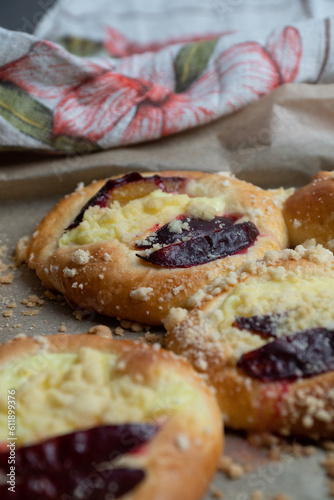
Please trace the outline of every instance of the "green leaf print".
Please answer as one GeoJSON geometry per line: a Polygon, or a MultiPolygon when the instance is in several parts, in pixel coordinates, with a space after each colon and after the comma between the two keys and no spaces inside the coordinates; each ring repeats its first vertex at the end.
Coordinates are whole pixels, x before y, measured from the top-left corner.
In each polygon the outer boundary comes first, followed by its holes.
{"type": "Polygon", "coordinates": [[[179,93],[185,91],[204,71],[208,63],[208,61],[214,49],[218,39],[197,42],[185,45],[178,53],[174,63],[175,68],[176,84],[175,92],[179,93]]]}
{"type": "Polygon", "coordinates": [[[101,149],[97,144],[90,141],[84,138],[76,137],[72,137],[64,135],[58,135],[54,140],[53,145],[55,150],[63,152],[71,152],[81,154],[86,154],[97,151],[101,149]]]}
{"type": "Polygon", "coordinates": [[[52,145],[53,118],[52,111],[42,104],[37,101],[24,90],[11,83],[0,81],[0,115],[9,123],[20,131],[41,142],[52,145]]]}
{"type": "Polygon", "coordinates": [[[57,42],[65,48],[69,52],[77,56],[84,57],[88,57],[96,54],[100,52],[104,49],[102,42],[97,42],[92,40],[79,38],[77,37],[67,36],[60,38],[57,42]]]}

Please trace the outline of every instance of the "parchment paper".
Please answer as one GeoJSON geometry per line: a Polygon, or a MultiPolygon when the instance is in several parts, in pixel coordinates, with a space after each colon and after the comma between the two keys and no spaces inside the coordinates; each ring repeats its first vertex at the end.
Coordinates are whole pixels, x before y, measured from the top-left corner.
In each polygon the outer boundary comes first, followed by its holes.
{"type": "Polygon", "coordinates": [[[311,175],[321,169],[334,169],[334,85],[290,84],[277,89],[269,95],[236,113],[205,126],[201,127],[154,142],[92,154],[82,154],[74,156],[51,156],[34,154],[25,152],[15,153],[8,152],[0,155],[0,199],[12,198],[14,191],[21,196],[40,196],[46,193],[59,193],[64,191],[63,183],[67,184],[69,192],[80,181],[88,182],[94,179],[135,169],[144,170],[152,170],[175,169],[215,171],[224,170],[262,186],[301,185],[307,182],[311,175]],[[25,180],[24,186],[18,187],[18,180],[25,180]]]}

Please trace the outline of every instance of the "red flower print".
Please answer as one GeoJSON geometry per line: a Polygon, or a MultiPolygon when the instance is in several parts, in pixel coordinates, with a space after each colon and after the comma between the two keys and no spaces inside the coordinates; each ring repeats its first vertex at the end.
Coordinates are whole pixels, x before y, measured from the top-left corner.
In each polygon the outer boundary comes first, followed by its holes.
{"type": "Polygon", "coordinates": [[[97,141],[106,135],[131,108],[143,100],[151,84],[110,72],[106,72],[97,76],[93,79],[68,92],[56,107],[54,118],[54,135],[65,134],[71,136],[77,136],[84,137],[92,141],[97,141]]]}
{"type": "Polygon", "coordinates": [[[271,58],[268,52],[258,42],[247,42],[234,45],[218,56],[216,60],[216,66],[219,77],[220,84],[221,104],[221,113],[231,112],[253,101],[259,97],[270,92],[280,84],[280,75],[276,65],[271,58]]]}
{"type": "Polygon", "coordinates": [[[106,28],[106,38],[104,43],[104,47],[111,56],[116,57],[124,57],[136,54],[142,54],[148,52],[156,52],[168,46],[175,44],[182,44],[213,39],[231,34],[235,31],[227,31],[216,33],[178,37],[169,39],[163,42],[154,42],[146,44],[142,44],[131,41],[131,40],[114,28],[110,26],[106,28]]]}
{"type": "MultiPolygon", "coordinates": [[[[177,95],[174,91],[175,85],[172,54],[166,53],[162,64],[161,57],[152,62],[152,58],[143,55],[138,65],[139,78],[134,78],[117,73],[107,72],[71,91],[60,101],[56,108],[55,117],[54,133],[85,137],[92,141],[97,141],[105,137],[124,117],[121,136],[116,139],[121,143],[130,143],[153,139],[210,121],[216,116],[218,99],[217,94],[218,85],[216,74],[212,71],[205,73],[185,92],[177,95]],[[148,76],[149,80],[141,78],[141,72],[148,76]],[[154,66],[154,61],[159,68],[159,72],[154,66]],[[151,61],[151,68],[147,62],[151,61]]],[[[117,69],[132,74],[137,66],[137,62],[131,69],[130,58],[126,58],[117,69]]]]}
{"type": "Polygon", "coordinates": [[[282,83],[287,83],[295,80],[299,70],[299,67],[302,54],[302,43],[299,31],[294,27],[288,26],[282,31],[273,33],[269,38],[266,45],[267,48],[278,67],[282,78],[282,83]]]}
{"type": "Polygon", "coordinates": [[[211,121],[216,117],[217,107],[217,84],[212,83],[216,76],[211,72],[204,75],[199,79],[185,92],[177,94],[166,88],[158,85],[153,85],[143,101],[138,106],[134,117],[122,136],[122,142],[127,143],[137,142],[144,138],[148,140],[164,136],[211,121]]]}
{"type": "Polygon", "coordinates": [[[44,41],[35,43],[29,52],[20,58],[5,65],[0,68],[0,81],[7,81],[15,84],[34,96],[47,99],[59,99],[64,95],[73,87],[95,76],[97,72],[106,71],[102,67],[87,60],[83,63],[81,59],[71,56],[63,49],[57,45],[50,42],[44,41]]]}

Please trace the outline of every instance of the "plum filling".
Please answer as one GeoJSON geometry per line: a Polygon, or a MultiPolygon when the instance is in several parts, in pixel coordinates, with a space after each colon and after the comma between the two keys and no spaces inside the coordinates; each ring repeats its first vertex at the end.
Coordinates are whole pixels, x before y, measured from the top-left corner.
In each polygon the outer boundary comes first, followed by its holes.
{"type": "Polygon", "coordinates": [[[265,315],[257,315],[250,317],[245,317],[237,316],[233,325],[238,328],[247,330],[257,334],[265,338],[276,337],[276,333],[278,324],[278,321],[281,316],[280,314],[269,314],[265,315]]]}
{"type": "Polygon", "coordinates": [[[187,217],[179,219],[179,224],[180,230],[176,232],[171,231],[170,223],[165,224],[145,240],[136,243],[136,248],[143,249],[152,248],[154,244],[169,245],[181,241],[179,240],[193,239],[211,234],[225,229],[233,224],[235,220],[231,218],[217,216],[212,220],[205,220],[187,217]]]}
{"type": "MultiPolygon", "coordinates": [[[[134,453],[144,444],[153,438],[158,430],[158,426],[146,424],[124,424],[103,426],[76,432],[49,439],[36,445],[26,446],[16,450],[16,493],[8,491],[8,485],[0,484],[0,499],[5,500],[12,498],[29,500],[74,499],[88,498],[92,500],[104,500],[109,493],[108,499],[118,498],[135,487],[145,476],[145,470],[119,467],[112,462],[125,453],[134,453]]],[[[5,477],[8,472],[8,464],[9,452],[2,452],[0,456],[0,471],[5,477]]]]}
{"type": "Polygon", "coordinates": [[[319,327],[302,331],[279,338],[257,349],[243,355],[238,362],[237,366],[251,377],[265,381],[294,380],[298,378],[306,378],[330,371],[334,369],[334,331],[319,327]]]}
{"type": "Polygon", "coordinates": [[[161,248],[146,256],[136,255],[146,261],[163,267],[176,268],[174,267],[186,268],[203,264],[238,253],[238,252],[247,248],[253,243],[259,234],[258,230],[252,222],[248,221],[239,224],[229,225],[210,234],[193,238],[161,248]]]}
{"type": "Polygon", "coordinates": [[[139,172],[133,172],[123,176],[123,177],[115,179],[109,179],[93,197],[88,200],[74,220],[65,230],[70,230],[75,228],[82,222],[85,211],[92,206],[97,206],[104,208],[108,205],[109,201],[113,196],[115,189],[136,182],[141,182],[144,193],[152,191],[155,189],[160,189],[165,192],[171,192],[178,191],[185,186],[186,179],[181,177],[164,177],[157,175],[149,177],[143,177],[139,172]]]}

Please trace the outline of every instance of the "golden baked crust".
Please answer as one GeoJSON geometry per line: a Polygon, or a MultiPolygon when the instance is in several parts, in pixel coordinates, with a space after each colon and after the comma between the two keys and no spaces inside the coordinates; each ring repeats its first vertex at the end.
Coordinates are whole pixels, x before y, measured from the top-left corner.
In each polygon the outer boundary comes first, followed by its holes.
{"type": "MultiPolygon", "coordinates": [[[[118,356],[114,367],[113,378],[126,377],[127,388],[136,380],[137,387],[141,386],[158,390],[161,384],[165,391],[171,380],[180,380],[185,394],[189,391],[189,405],[176,399],[172,403],[161,400],[161,407],[156,410],[156,421],[162,425],[155,437],[145,445],[145,452],[132,455],[124,455],[122,464],[132,467],[144,468],[147,474],[144,480],[125,497],[133,500],[164,499],[194,500],[202,497],[215,470],[222,449],[222,427],[221,416],[216,400],[202,380],[185,361],[163,350],[157,350],[147,345],[126,341],[117,341],[90,335],[59,335],[20,339],[9,342],[0,346],[0,372],[5,367],[8,371],[13,364],[27,360],[34,360],[34,355],[41,354],[48,360],[48,356],[73,353],[78,354],[83,347],[118,356]],[[194,413],[193,403],[198,411],[194,413]],[[172,379],[168,378],[172,372],[172,379]]],[[[49,364],[42,368],[39,361],[38,373],[34,377],[42,377],[49,364]]],[[[9,388],[16,389],[16,402],[20,400],[20,387],[14,385],[9,388]]],[[[31,415],[26,412],[21,418],[22,422],[31,420],[31,415]]],[[[110,420],[104,423],[102,414],[99,425],[110,424],[110,420]]],[[[69,377],[69,371],[63,375],[63,380],[69,377]]],[[[51,388],[45,384],[45,391],[51,392],[51,388]]],[[[156,423],[153,414],[149,423],[156,423]]],[[[23,383],[33,385],[29,378],[23,383]]],[[[86,396],[85,390],[82,394],[83,401],[86,396]]],[[[92,422],[87,422],[85,427],[91,426],[92,422]]],[[[17,429],[20,434],[20,426],[18,422],[17,429]]],[[[7,398],[7,387],[1,387],[5,390],[7,398]]]]}
{"type": "Polygon", "coordinates": [[[199,304],[189,313],[181,309],[172,310],[165,323],[168,332],[166,342],[168,348],[186,357],[198,371],[206,373],[209,381],[216,389],[216,394],[228,426],[239,429],[254,430],[313,437],[334,437],[334,372],[330,371],[316,376],[291,380],[266,381],[252,377],[236,365],[242,355],[273,341],[234,324],[238,315],[249,317],[256,315],[278,314],[281,321],[281,336],[310,328],[322,327],[332,329],[334,324],[334,259],[332,253],[320,246],[310,249],[299,247],[295,250],[285,250],[281,252],[270,252],[262,259],[244,266],[236,273],[206,289],[204,294],[198,296],[199,304]],[[211,291],[211,299],[207,298],[211,291]]]}
{"type": "MultiPolygon", "coordinates": [[[[211,281],[219,275],[224,275],[232,268],[237,268],[247,259],[261,257],[267,250],[284,248],[287,244],[287,233],[281,210],[281,206],[286,195],[284,190],[266,191],[246,182],[238,180],[231,176],[196,172],[183,172],[165,171],[158,174],[164,177],[181,176],[187,179],[186,193],[190,191],[190,196],[225,197],[225,214],[236,214],[255,223],[260,233],[254,244],[245,252],[189,268],[165,268],[144,261],[136,256],[138,252],[134,245],[134,239],[126,242],[115,239],[107,239],[82,245],[74,244],[59,246],[59,240],[84,205],[104,184],[105,180],[96,182],[65,197],[42,221],[37,227],[28,245],[25,255],[29,266],[34,269],[46,287],[60,291],[72,306],[91,310],[114,317],[137,321],[147,324],[159,324],[172,307],[184,307],[188,298],[198,289],[211,281]],[[78,263],[74,254],[81,249],[87,257],[85,263],[78,263]]],[[[146,172],[145,177],[153,176],[146,172]]]]}
{"type": "Polygon", "coordinates": [[[334,172],[320,171],[312,177],[312,181],[307,185],[295,191],[286,201],[284,205],[283,212],[288,229],[291,246],[295,246],[302,243],[308,239],[315,238],[317,242],[333,251],[334,249],[334,172]]]}

